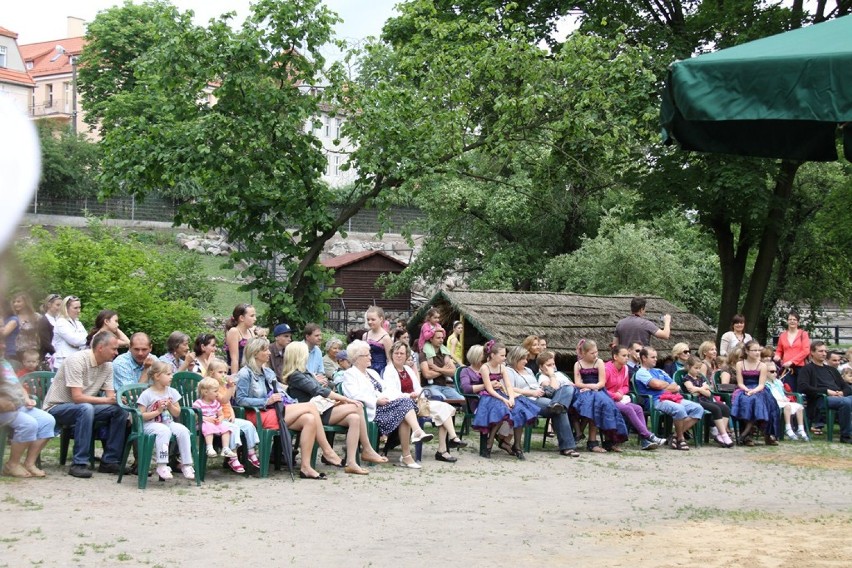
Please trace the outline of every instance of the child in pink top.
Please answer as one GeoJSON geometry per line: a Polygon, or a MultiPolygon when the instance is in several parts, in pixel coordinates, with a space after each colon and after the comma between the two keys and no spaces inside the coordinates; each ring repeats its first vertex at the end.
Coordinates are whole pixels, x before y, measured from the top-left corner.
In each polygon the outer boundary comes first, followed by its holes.
{"type": "Polygon", "coordinates": [[[652,450],[665,443],[663,439],[657,437],[648,430],[642,407],[632,402],[629,395],[630,390],[629,371],[627,364],[629,357],[629,351],[627,347],[617,345],[612,350],[612,359],[604,364],[606,379],[605,389],[607,393],[613,400],[616,406],[623,416],[639,434],[641,439],[640,443],[643,450],[652,450]]]}
{"type": "Polygon", "coordinates": [[[435,308],[431,308],[426,314],[426,318],[421,327],[420,334],[418,338],[418,352],[423,351],[424,345],[431,340],[434,335],[436,330],[440,327],[440,314],[439,310],[435,308]]]}
{"type": "Polygon", "coordinates": [[[226,421],[221,403],[218,400],[219,382],[215,379],[208,377],[200,381],[198,385],[198,393],[199,397],[193,404],[193,408],[201,410],[202,418],[201,428],[206,444],[206,452],[208,457],[215,457],[217,454],[213,446],[214,435],[220,435],[222,442],[222,456],[233,460],[237,458],[236,454],[229,447],[230,437],[232,432],[231,423],[226,421]]]}

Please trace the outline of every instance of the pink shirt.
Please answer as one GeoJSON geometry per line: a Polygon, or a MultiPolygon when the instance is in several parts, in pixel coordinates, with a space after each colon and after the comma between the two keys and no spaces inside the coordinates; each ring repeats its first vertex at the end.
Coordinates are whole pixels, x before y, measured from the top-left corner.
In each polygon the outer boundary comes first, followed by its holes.
{"type": "Polygon", "coordinates": [[[604,364],[605,370],[606,382],[605,387],[607,392],[615,402],[620,402],[623,396],[630,392],[629,377],[629,369],[625,364],[619,372],[612,361],[609,361],[604,364]]]}

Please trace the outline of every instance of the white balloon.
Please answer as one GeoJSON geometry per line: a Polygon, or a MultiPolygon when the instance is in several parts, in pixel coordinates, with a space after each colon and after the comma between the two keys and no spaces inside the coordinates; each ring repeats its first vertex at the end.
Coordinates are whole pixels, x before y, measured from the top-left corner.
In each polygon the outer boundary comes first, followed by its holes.
{"type": "Polygon", "coordinates": [[[0,129],[4,142],[3,150],[0,154],[0,252],[5,249],[30,201],[39,181],[41,169],[41,156],[37,133],[30,119],[23,114],[9,101],[0,96],[0,129]]]}

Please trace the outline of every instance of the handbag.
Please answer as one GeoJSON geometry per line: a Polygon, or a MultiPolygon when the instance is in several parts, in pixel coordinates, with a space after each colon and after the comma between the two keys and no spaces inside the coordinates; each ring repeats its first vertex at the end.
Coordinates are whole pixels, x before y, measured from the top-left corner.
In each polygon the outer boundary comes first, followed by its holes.
{"type": "Polygon", "coordinates": [[[326,397],[320,395],[316,395],[310,399],[310,402],[314,404],[321,415],[328,409],[333,407],[336,403],[332,400],[326,397]]]}
{"type": "Polygon", "coordinates": [[[415,401],[417,406],[417,415],[420,417],[427,417],[431,416],[429,404],[429,399],[426,393],[427,391],[423,390],[418,396],[415,401]]]}

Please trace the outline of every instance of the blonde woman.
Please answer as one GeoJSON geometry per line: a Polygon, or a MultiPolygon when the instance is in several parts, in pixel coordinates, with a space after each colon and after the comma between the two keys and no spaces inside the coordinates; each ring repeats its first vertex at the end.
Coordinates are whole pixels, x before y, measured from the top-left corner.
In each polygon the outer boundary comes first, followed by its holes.
{"type": "Polygon", "coordinates": [[[686,363],[691,353],[689,345],[683,342],[679,342],[674,345],[671,353],[673,361],[664,367],[664,370],[669,376],[673,377],[676,372],[680,370],[685,369],[686,363]]]}
{"type": "MultiPolygon", "coordinates": [[[[316,406],[311,403],[298,403],[280,389],[273,370],[268,367],[270,357],[269,342],[266,338],[253,338],[248,340],[243,351],[244,365],[237,375],[237,386],[235,400],[238,405],[246,407],[261,407],[261,424],[268,429],[278,429],[279,425],[274,405],[279,402],[284,403],[284,418],[287,428],[300,431],[299,441],[302,458],[300,472],[300,479],[325,480],[327,475],[318,472],[311,467],[309,458],[315,442],[320,446],[323,454],[332,465],[336,465],[342,461],[333,450],[324,435],[317,436],[318,432],[322,433],[322,421],[316,406]]],[[[246,418],[255,421],[255,410],[252,408],[246,412],[246,418]]]]}
{"type": "Polygon", "coordinates": [[[698,350],[698,358],[702,364],[701,373],[712,383],[714,375],[718,369],[716,361],[717,355],[717,350],[715,344],[711,341],[706,341],[701,343],[698,350]]]}
{"type": "Polygon", "coordinates": [[[86,329],[80,321],[81,303],[78,297],[68,296],[63,299],[60,310],[60,314],[54,326],[53,345],[54,349],[53,364],[53,370],[57,371],[68,356],[85,348],[87,335],[86,329]]]}
{"type": "MultiPolygon", "coordinates": [[[[373,463],[385,463],[388,459],[379,455],[370,444],[363,412],[363,404],[359,401],[339,394],[322,384],[307,370],[308,348],[304,341],[287,344],[284,355],[284,363],[282,371],[282,382],[288,386],[287,393],[301,403],[308,403],[317,396],[328,400],[321,405],[328,407],[320,414],[322,424],[344,426],[348,428],[346,440],[346,464],[344,470],[347,474],[366,475],[367,470],[359,466],[356,460],[359,442],[362,449],[361,460],[373,463]]],[[[332,463],[323,455],[322,463],[343,468],[343,463],[332,463]]]]}

